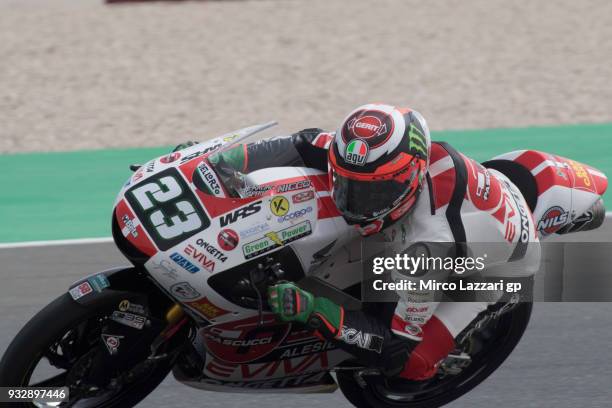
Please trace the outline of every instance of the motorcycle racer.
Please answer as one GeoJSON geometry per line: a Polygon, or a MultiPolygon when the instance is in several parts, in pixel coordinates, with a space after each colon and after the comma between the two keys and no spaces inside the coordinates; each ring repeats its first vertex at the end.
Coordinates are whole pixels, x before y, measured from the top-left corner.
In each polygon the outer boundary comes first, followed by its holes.
{"type": "MultiPolygon", "coordinates": [[[[538,239],[526,201],[516,187],[502,173],[486,168],[458,152],[446,143],[432,143],[426,121],[417,111],[380,104],[369,104],[357,108],[348,115],[334,134],[318,129],[306,129],[288,137],[273,138],[246,145],[240,145],[210,158],[217,170],[247,173],[264,167],[303,165],[328,172],[331,196],[345,221],[355,226],[364,239],[378,235],[399,253],[404,253],[413,243],[426,242],[456,243],[456,257],[465,252],[465,244],[483,242],[503,242],[511,251],[499,259],[488,259],[489,270],[494,270],[497,264],[511,262],[515,274],[527,276],[536,272],[539,262],[538,239]]],[[[411,380],[426,380],[435,375],[438,363],[454,349],[456,338],[491,301],[440,303],[427,291],[400,291],[398,303],[367,304],[361,311],[349,311],[323,297],[317,297],[288,281],[270,287],[268,293],[270,308],[284,321],[295,321],[309,326],[323,337],[331,340],[369,366],[376,367],[388,376],[399,376],[411,380]]]]}

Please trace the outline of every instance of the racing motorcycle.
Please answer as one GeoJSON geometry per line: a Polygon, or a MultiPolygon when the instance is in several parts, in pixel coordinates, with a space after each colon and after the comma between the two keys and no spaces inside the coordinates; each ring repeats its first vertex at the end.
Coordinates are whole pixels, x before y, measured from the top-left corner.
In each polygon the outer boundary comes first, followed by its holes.
{"type": "MultiPolygon", "coordinates": [[[[359,297],[361,249],[355,229],[345,223],[330,197],[327,174],[305,166],[265,168],[248,173],[229,170],[213,159],[236,145],[251,143],[259,132],[273,126],[273,122],[242,129],[183,149],[131,168],[134,172],[118,194],[112,217],[113,240],[132,265],[104,271],[81,279],[32,318],[15,337],[0,362],[0,386],[68,386],[71,399],[59,406],[90,407],[133,407],[158,386],[171,370],[179,382],[199,389],[226,392],[323,393],[340,389],[356,407],[438,407],[470,391],[499,367],[519,342],[529,321],[533,304],[512,298],[499,302],[480,314],[457,338],[455,350],[441,362],[433,379],[417,384],[387,381],[378,370],[361,365],[358,359],[319,337],[303,325],[279,322],[268,308],[265,296],[267,286],[281,280],[295,281],[304,288],[330,298],[349,309],[362,307],[359,297]]],[[[537,224],[540,237],[595,228],[603,223],[604,213],[601,197],[608,181],[603,174],[585,164],[533,150],[503,154],[482,165],[503,172],[521,190],[537,224]]]]}

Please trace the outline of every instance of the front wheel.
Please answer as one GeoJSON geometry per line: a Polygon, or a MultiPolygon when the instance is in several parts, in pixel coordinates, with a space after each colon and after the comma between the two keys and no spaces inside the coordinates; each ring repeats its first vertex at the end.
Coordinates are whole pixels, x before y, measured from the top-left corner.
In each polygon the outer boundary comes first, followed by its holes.
{"type": "MultiPolygon", "coordinates": [[[[110,317],[120,301],[121,297],[85,307],[75,302],[67,292],[49,304],[31,319],[18,334],[9,346],[0,362],[0,386],[36,386],[59,387],[68,386],[70,390],[70,401],[66,405],[77,407],[132,407],[154,390],[163,380],[172,368],[173,360],[169,358],[149,361],[145,358],[133,364],[127,369],[113,371],[110,367],[116,368],[101,338],[103,327],[110,322],[110,317]]],[[[29,407],[34,406],[29,403],[13,405],[17,407],[29,407]]],[[[143,336],[146,330],[135,331],[135,336],[143,336]]],[[[37,402],[35,406],[46,406],[37,402]]],[[[142,348],[150,344],[140,344],[142,348]]]]}
{"type": "Polygon", "coordinates": [[[359,408],[434,408],[442,406],[464,395],[483,381],[499,367],[512,352],[522,337],[530,318],[533,304],[525,302],[518,305],[490,322],[485,327],[474,331],[470,339],[470,351],[471,363],[457,374],[453,375],[439,375],[426,382],[420,383],[405,382],[405,386],[400,385],[391,389],[386,381],[381,381],[380,377],[362,376],[365,383],[359,384],[352,371],[341,371],[336,374],[340,388],[347,399],[355,406],[359,408]]]}

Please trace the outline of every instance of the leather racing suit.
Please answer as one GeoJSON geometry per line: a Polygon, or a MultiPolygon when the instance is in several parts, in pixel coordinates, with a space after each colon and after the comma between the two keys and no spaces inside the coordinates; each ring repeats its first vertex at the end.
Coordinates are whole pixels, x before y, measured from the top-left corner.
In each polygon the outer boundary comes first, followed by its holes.
{"type": "MultiPolygon", "coordinates": [[[[379,226],[379,238],[390,245],[396,253],[402,253],[412,244],[422,242],[456,243],[458,255],[471,243],[497,242],[508,249],[487,260],[487,270],[493,271],[503,263],[505,273],[510,269],[518,276],[534,275],[539,265],[539,248],[537,234],[526,202],[516,187],[501,173],[483,166],[458,152],[446,143],[433,142],[428,176],[413,210],[389,227],[379,226]]],[[[359,358],[360,362],[379,368],[388,376],[399,375],[410,380],[424,380],[432,377],[437,371],[437,366],[455,347],[455,339],[478,315],[498,299],[483,299],[467,302],[438,302],[428,290],[398,291],[399,302],[366,303],[360,311],[346,311],[340,306],[321,301],[321,314],[337,312],[338,319],[325,319],[326,324],[315,324],[315,329],[324,337],[333,340],[338,346],[359,358]]],[[[245,174],[262,168],[284,166],[305,166],[327,172],[327,150],[334,135],[318,129],[305,129],[290,136],[267,139],[247,145],[239,145],[222,153],[219,159],[245,174]]]]}

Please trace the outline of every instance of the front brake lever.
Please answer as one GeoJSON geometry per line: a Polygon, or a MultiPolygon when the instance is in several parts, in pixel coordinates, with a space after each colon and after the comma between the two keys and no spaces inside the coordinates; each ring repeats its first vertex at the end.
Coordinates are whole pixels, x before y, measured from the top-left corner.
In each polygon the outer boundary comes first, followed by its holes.
{"type": "Polygon", "coordinates": [[[284,272],[281,268],[281,263],[273,263],[274,259],[270,257],[265,259],[266,264],[259,263],[256,269],[251,269],[249,272],[249,277],[251,285],[257,296],[259,320],[259,324],[263,326],[263,296],[261,292],[260,286],[264,286],[265,290],[271,284],[278,282],[284,276],[284,272]]]}

